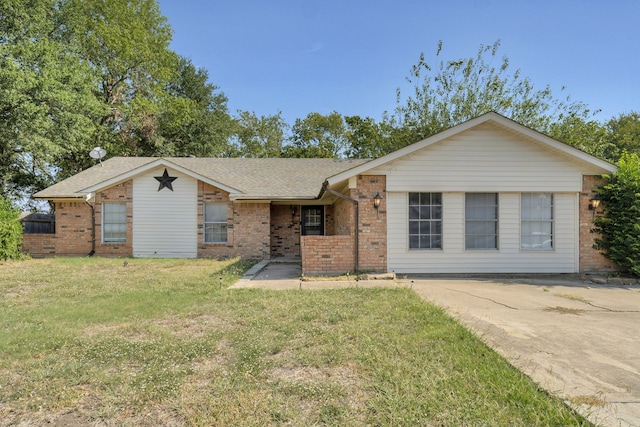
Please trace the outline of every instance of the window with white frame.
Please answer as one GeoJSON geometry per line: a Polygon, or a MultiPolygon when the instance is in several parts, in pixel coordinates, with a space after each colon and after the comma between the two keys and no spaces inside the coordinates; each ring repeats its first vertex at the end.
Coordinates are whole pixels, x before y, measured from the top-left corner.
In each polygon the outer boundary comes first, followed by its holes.
{"type": "Polygon", "coordinates": [[[227,203],[221,202],[204,203],[204,243],[227,243],[227,203]]]}
{"type": "Polygon", "coordinates": [[[442,249],[442,193],[409,193],[409,249],[442,249]]]}
{"type": "Polygon", "coordinates": [[[102,239],[103,243],[126,243],[127,225],[127,207],[126,203],[102,203],[102,239]]]}
{"type": "Polygon", "coordinates": [[[554,246],[553,238],[554,212],[553,193],[521,193],[521,250],[552,250],[554,246]]]}
{"type": "Polygon", "coordinates": [[[498,193],[467,193],[465,197],[465,248],[468,250],[498,249],[498,193]]]}

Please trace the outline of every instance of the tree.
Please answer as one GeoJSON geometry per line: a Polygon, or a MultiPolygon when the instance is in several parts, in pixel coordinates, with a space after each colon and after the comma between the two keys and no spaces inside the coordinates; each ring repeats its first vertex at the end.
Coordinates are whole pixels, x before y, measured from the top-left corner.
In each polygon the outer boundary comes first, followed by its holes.
{"type": "Polygon", "coordinates": [[[102,146],[111,155],[187,155],[208,156],[233,154],[229,139],[233,131],[233,122],[227,110],[226,97],[207,81],[208,73],[170,51],[171,31],[155,0],[0,0],[0,175],[3,179],[0,194],[10,195],[16,200],[72,175],[94,164],[87,154],[96,145],[102,146]]]}
{"type": "Polygon", "coordinates": [[[236,145],[239,155],[243,157],[280,157],[287,126],[279,111],[276,115],[270,116],[263,116],[257,117],[254,112],[240,111],[236,120],[237,129],[235,135],[236,141],[236,145]]]}
{"type": "Polygon", "coordinates": [[[66,29],[64,39],[70,48],[77,52],[98,76],[96,84],[98,98],[107,108],[99,123],[103,131],[100,135],[105,141],[96,141],[111,153],[123,155],[150,155],[159,149],[163,142],[158,130],[158,116],[160,112],[164,88],[177,72],[178,56],[168,48],[171,38],[171,29],[155,0],[70,0],[60,4],[64,11],[66,29]]]}
{"type": "Polygon", "coordinates": [[[609,150],[606,157],[616,161],[623,152],[634,153],[640,154],[640,113],[636,112],[632,112],[625,114],[621,114],[616,118],[612,118],[606,125],[608,133],[609,150]]]}
{"type": "Polygon", "coordinates": [[[550,124],[549,136],[597,157],[611,161],[617,160],[611,156],[612,152],[616,150],[615,146],[611,143],[606,127],[596,120],[586,120],[582,117],[570,115],[564,117],[561,121],[550,124]]]}
{"type": "Polygon", "coordinates": [[[219,92],[217,87],[208,82],[208,72],[201,68],[197,69],[189,59],[180,58],[177,65],[178,69],[176,75],[169,81],[160,105],[161,111],[158,115],[158,132],[163,142],[151,155],[184,156],[196,156],[200,157],[215,156],[227,156],[234,153],[234,149],[230,144],[229,140],[233,132],[235,124],[228,112],[227,103],[227,98],[223,93],[219,92]]]}
{"type": "Polygon", "coordinates": [[[97,133],[96,118],[105,112],[94,96],[94,71],[72,51],[66,47],[62,39],[63,25],[63,14],[55,0],[0,0],[0,154],[0,174],[4,180],[0,193],[11,197],[15,200],[53,183],[58,168],[58,161],[69,153],[91,144],[97,133]]]}
{"type": "Polygon", "coordinates": [[[617,172],[611,177],[609,182],[598,190],[604,215],[596,218],[594,232],[602,236],[595,239],[594,248],[599,250],[608,258],[614,261],[623,271],[640,276],[640,154],[623,153],[619,161],[617,172]]]}
{"type": "Polygon", "coordinates": [[[345,137],[345,124],[342,116],[338,112],[333,112],[328,115],[322,115],[319,113],[315,112],[307,115],[306,119],[296,119],[295,123],[292,128],[291,144],[285,146],[283,149],[282,157],[298,157],[311,158],[315,157],[326,158],[334,158],[343,156],[347,148],[345,137]]]}
{"type": "MultiPolygon", "coordinates": [[[[435,68],[427,62],[424,53],[420,55],[419,62],[413,66],[407,81],[412,87],[413,93],[404,100],[400,88],[397,95],[398,105],[394,114],[388,118],[392,126],[410,130],[411,139],[406,144],[422,139],[470,119],[491,111],[495,111],[524,125],[545,133],[549,132],[551,124],[561,121],[568,116],[588,118],[592,115],[584,104],[571,101],[568,97],[564,100],[559,100],[553,96],[548,86],[540,90],[536,89],[528,78],[523,78],[519,69],[509,74],[509,60],[506,56],[497,58],[500,42],[496,41],[493,45],[485,46],[481,45],[475,57],[452,60],[441,60],[435,68]]],[[[435,56],[441,56],[443,45],[440,41],[435,56]]]]}
{"type": "Polygon", "coordinates": [[[9,200],[0,197],[0,260],[4,261],[10,259],[19,259],[21,255],[22,231],[22,226],[19,217],[19,210],[14,208],[9,200]]]}

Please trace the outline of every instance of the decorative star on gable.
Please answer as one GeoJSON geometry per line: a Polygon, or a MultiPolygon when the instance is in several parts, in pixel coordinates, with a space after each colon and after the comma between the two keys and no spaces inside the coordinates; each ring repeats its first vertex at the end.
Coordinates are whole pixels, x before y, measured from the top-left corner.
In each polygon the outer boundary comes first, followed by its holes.
{"type": "Polygon", "coordinates": [[[164,188],[168,188],[169,190],[173,191],[172,184],[172,182],[176,180],[178,178],[176,177],[170,177],[168,173],[166,167],[163,174],[164,175],[153,177],[160,183],[159,186],[158,191],[160,191],[164,188]]]}

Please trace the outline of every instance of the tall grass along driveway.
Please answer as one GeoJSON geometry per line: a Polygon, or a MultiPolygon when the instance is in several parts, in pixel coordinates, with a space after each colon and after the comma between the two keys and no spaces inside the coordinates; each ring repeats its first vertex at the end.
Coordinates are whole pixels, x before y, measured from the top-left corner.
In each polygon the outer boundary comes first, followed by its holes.
{"type": "Polygon", "coordinates": [[[587,421],[544,392],[439,309],[420,300],[411,290],[382,288],[302,291],[231,290],[227,289],[250,265],[239,260],[126,260],[87,258],[39,260],[0,264],[0,425],[103,425],[298,426],[317,425],[358,426],[541,425],[588,425],[587,421]]]}

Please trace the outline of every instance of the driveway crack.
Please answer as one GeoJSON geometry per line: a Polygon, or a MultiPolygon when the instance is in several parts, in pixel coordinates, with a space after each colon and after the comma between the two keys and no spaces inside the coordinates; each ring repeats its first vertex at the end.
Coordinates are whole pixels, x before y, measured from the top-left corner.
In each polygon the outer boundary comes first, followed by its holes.
{"type": "Polygon", "coordinates": [[[514,310],[518,310],[518,308],[510,306],[506,304],[494,300],[490,298],[482,297],[471,293],[458,290],[454,289],[446,288],[447,289],[451,291],[452,291],[465,294],[471,296],[475,298],[486,300],[510,309],[514,310]]]}

